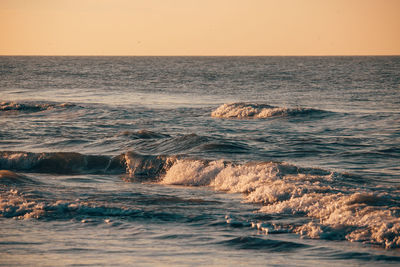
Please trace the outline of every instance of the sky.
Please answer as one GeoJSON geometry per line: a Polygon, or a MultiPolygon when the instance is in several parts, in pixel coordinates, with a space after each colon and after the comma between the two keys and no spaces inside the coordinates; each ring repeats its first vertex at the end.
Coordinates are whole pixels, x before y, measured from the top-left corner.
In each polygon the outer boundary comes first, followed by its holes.
{"type": "Polygon", "coordinates": [[[174,55],[312,55],[400,55],[400,0],[0,0],[0,55],[163,55],[167,56],[174,55]]]}

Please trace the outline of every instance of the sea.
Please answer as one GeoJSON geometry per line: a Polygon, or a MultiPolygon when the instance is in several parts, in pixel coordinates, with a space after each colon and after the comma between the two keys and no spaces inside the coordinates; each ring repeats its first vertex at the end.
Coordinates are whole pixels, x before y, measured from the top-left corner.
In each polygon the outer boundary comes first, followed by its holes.
{"type": "Polygon", "coordinates": [[[0,266],[400,266],[400,56],[319,57],[104,57],[0,56],[0,266]]]}

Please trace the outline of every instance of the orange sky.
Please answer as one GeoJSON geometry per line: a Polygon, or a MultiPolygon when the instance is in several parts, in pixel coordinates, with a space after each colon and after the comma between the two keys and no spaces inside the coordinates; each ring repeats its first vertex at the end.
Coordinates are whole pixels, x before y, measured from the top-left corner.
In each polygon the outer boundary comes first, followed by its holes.
{"type": "Polygon", "coordinates": [[[400,55],[400,0],[0,0],[0,55],[386,55],[400,55]]]}

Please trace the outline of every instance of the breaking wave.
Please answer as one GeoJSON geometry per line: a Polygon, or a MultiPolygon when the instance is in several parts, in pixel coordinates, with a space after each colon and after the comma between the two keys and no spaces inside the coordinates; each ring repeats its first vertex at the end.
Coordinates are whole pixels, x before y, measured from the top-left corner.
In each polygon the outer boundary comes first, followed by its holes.
{"type": "MultiPolygon", "coordinates": [[[[267,234],[282,231],[292,232],[311,238],[355,241],[373,244],[388,248],[400,248],[400,188],[382,186],[372,190],[367,183],[361,183],[357,178],[350,175],[333,172],[317,168],[301,168],[287,163],[273,162],[260,162],[238,163],[221,160],[212,160],[189,158],[183,155],[142,155],[131,151],[117,156],[102,156],[84,155],[77,153],[39,153],[17,152],[0,152],[0,169],[19,171],[61,173],[111,173],[124,174],[123,178],[131,181],[154,182],[166,185],[197,186],[207,186],[217,191],[242,194],[246,202],[261,204],[259,212],[269,216],[295,216],[304,217],[301,223],[290,225],[274,224],[263,221],[252,221],[253,227],[267,234]]],[[[30,204],[14,198],[15,204],[7,204],[7,200],[1,204],[16,210],[28,210],[28,212],[3,213],[3,216],[33,216],[44,209],[28,208],[30,204]]],[[[9,171],[0,172],[1,179],[23,181],[23,176],[9,171]]],[[[65,208],[81,209],[85,207],[76,208],[73,204],[56,204],[65,208]]],[[[59,208],[50,206],[45,209],[51,210],[59,208]]]]}
{"type": "Polygon", "coordinates": [[[325,113],[325,111],[309,108],[295,107],[297,108],[276,107],[265,104],[249,103],[237,102],[239,103],[234,103],[224,104],[220,106],[215,110],[211,114],[212,117],[223,118],[249,119],[261,118],[265,118],[287,116],[293,116],[314,114],[318,114],[325,113]]]}
{"type": "MultiPolygon", "coordinates": [[[[306,224],[286,226],[286,230],[311,238],[332,239],[355,241],[379,245],[388,248],[400,248],[400,189],[381,188],[378,192],[373,192],[356,184],[350,185],[344,175],[319,169],[307,168],[299,168],[290,164],[270,162],[260,163],[237,164],[221,161],[211,161],[184,159],[178,159],[167,171],[160,183],[165,184],[193,186],[211,186],[214,190],[235,193],[243,193],[247,202],[262,203],[261,213],[269,214],[305,216],[311,218],[306,224]]],[[[266,233],[283,230],[281,225],[266,225],[255,222],[253,226],[266,233]]]]}
{"type": "Polygon", "coordinates": [[[171,167],[176,160],[178,156],[165,156],[161,155],[157,156],[151,155],[144,155],[138,154],[134,152],[127,152],[124,156],[126,167],[127,172],[130,178],[138,179],[139,178],[146,180],[154,179],[158,179],[161,175],[165,174],[167,170],[171,167]]]}

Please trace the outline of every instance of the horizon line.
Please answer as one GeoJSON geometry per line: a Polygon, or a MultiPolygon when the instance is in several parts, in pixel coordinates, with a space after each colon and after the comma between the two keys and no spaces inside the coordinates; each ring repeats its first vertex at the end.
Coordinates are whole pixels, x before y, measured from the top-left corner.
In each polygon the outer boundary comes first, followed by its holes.
{"type": "Polygon", "coordinates": [[[363,57],[396,56],[400,56],[400,54],[334,54],[330,55],[320,54],[315,55],[311,54],[298,55],[294,54],[284,55],[235,55],[236,54],[228,55],[230,54],[225,55],[221,54],[221,55],[178,55],[180,54],[174,55],[134,55],[112,54],[106,54],[102,55],[92,54],[73,54],[69,55],[65,54],[0,54],[0,57],[12,56],[19,57],[25,56],[30,57],[40,56],[47,57],[363,57]]]}

